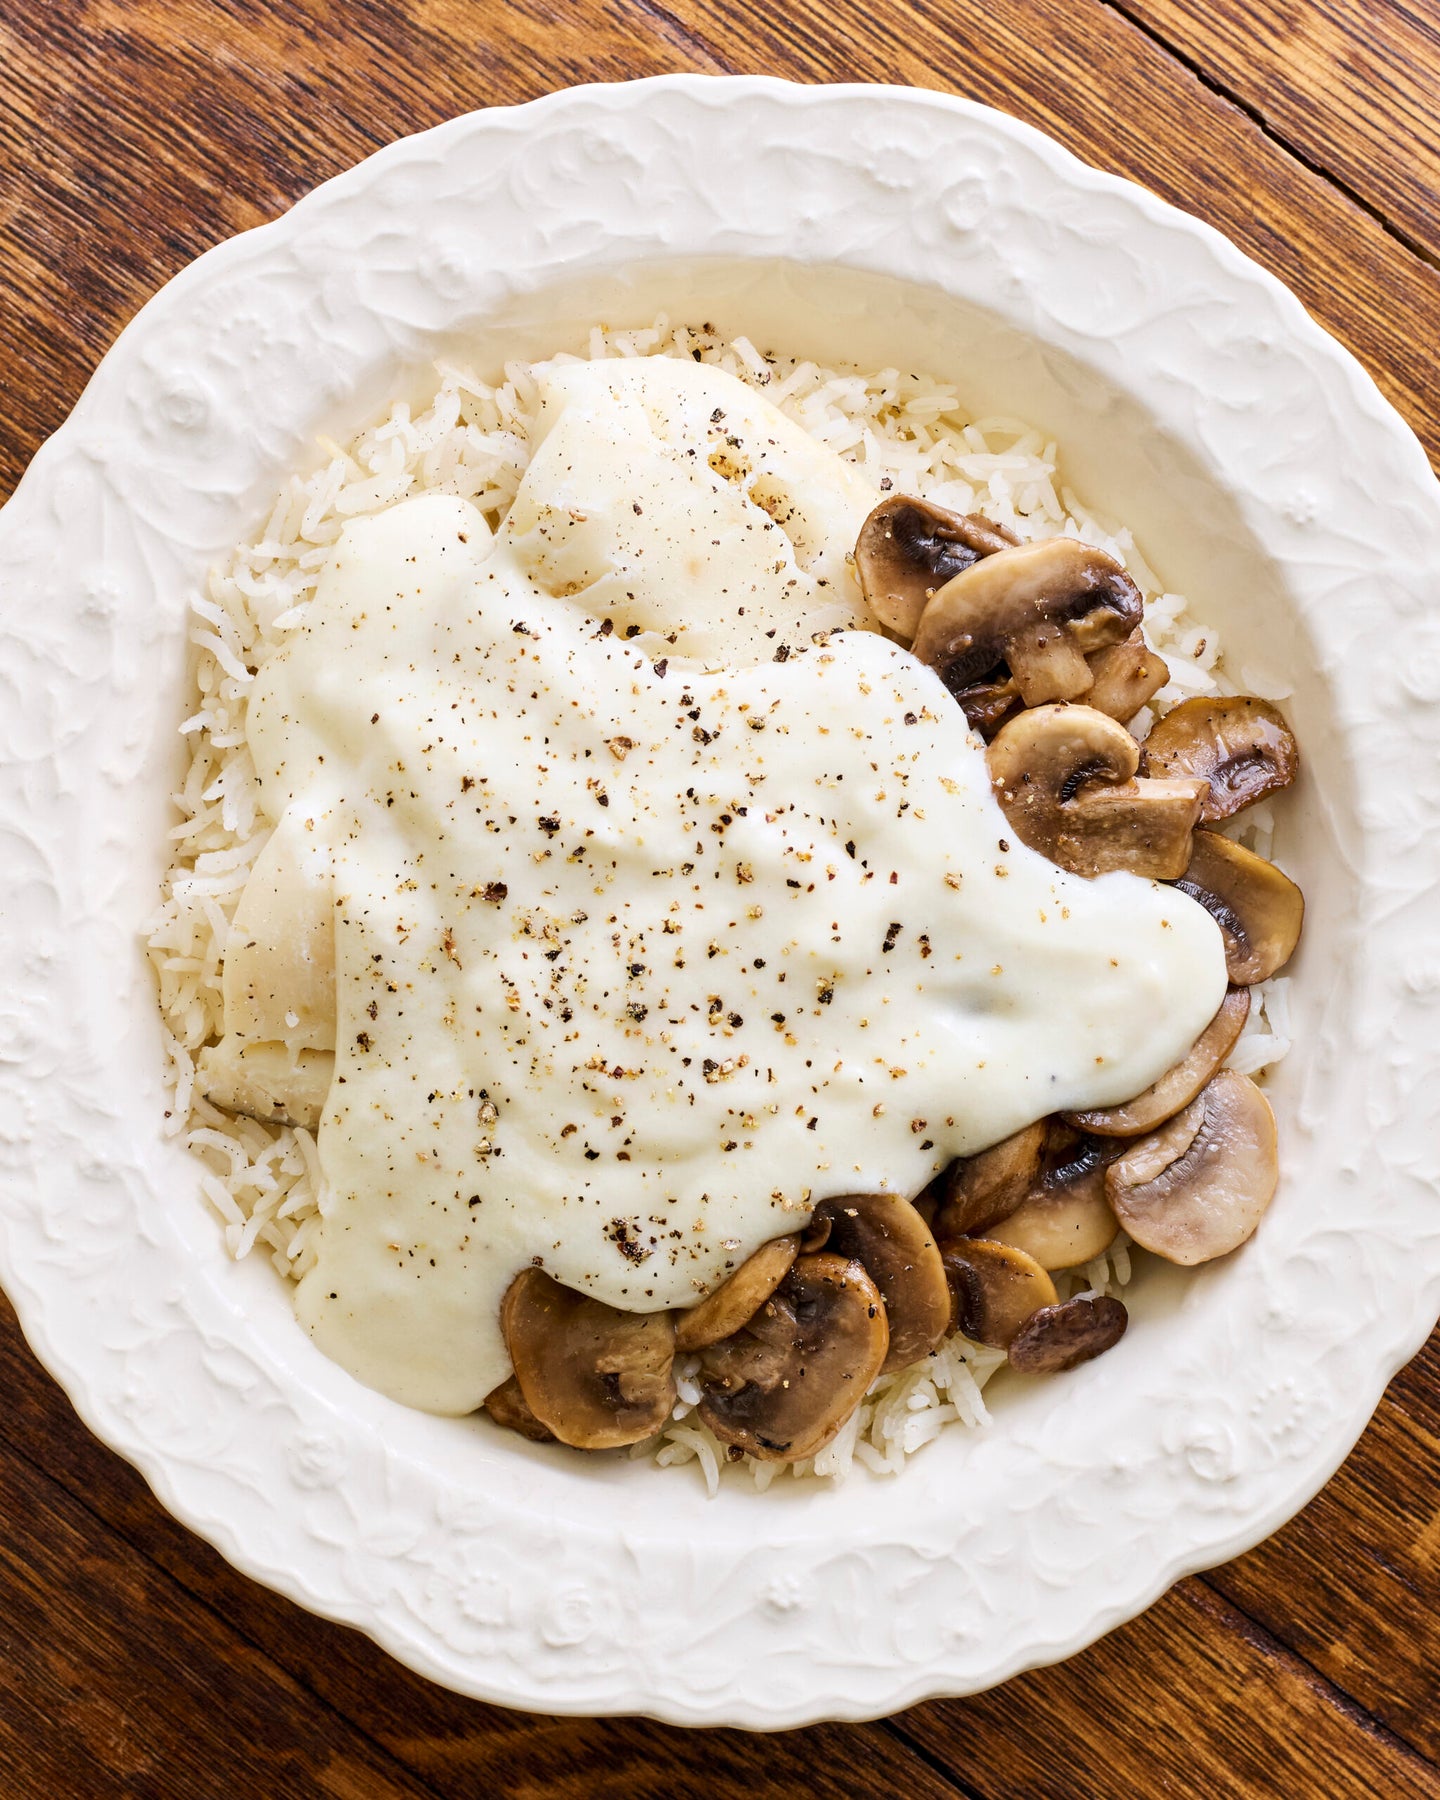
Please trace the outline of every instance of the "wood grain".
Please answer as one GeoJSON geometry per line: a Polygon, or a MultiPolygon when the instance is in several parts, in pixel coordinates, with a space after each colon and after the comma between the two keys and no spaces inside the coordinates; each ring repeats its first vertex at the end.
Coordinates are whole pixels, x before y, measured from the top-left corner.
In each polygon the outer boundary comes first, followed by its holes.
{"type": "MultiPolygon", "coordinates": [[[[311,186],[392,138],[474,106],[521,100],[564,83],[690,69],[912,82],[987,99],[1214,223],[1285,280],[1362,359],[1439,457],[1437,229],[1440,164],[1429,98],[1440,86],[1437,18],[1431,0],[1122,0],[795,0],[785,9],[747,0],[496,0],[304,0],[0,0],[0,493],[69,410],[95,360],[147,295],[206,246],[280,211],[311,186]]],[[[469,1704],[407,1674],[360,1636],[315,1619],[245,1580],[164,1514],[135,1475],[90,1438],[0,1311],[0,1500],[9,1529],[0,1550],[0,1793],[13,1800],[103,1797],[497,1795],[572,1800],[731,1795],[1067,1797],[1440,1795],[1435,1666],[1440,1650],[1440,1337],[1396,1383],[1359,1450],[1321,1497],[1269,1543],[1203,1581],[1187,1581],[1149,1614],[1063,1668],[1035,1673],[988,1697],[922,1707],[887,1725],[824,1728],[760,1740],[735,1732],[687,1734],[645,1722],[536,1719],[469,1704]]]]}
{"type": "Polygon", "coordinates": [[[986,1696],[916,1708],[900,1720],[904,1735],[965,1776],[992,1800],[1074,1800],[1074,1796],[1167,1795],[1179,1800],[1206,1800],[1215,1795],[1344,1796],[1346,1800],[1434,1800],[1440,1793],[1440,1772],[1366,1717],[1201,1582],[1184,1582],[1155,1607],[1065,1666],[1021,1678],[986,1696]]]}
{"type": "MultiPolygon", "coordinates": [[[[1003,108],[1041,127],[1093,164],[1131,177],[1216,226],[1284,280],[1322,323],[1363,360],[1424,441],[1434,461],[1440,458],[1440,407],[1430,350],[1440,312],[1440,272],[1415,258],[1363,209],[1292,157],[1113,8],[1096,0],[1003,0],[838,1],[826,13],[830,35],[822,65],[864,78],[947,88],[1003,108]]],[[[806,22],[782,7],[733,7],[728,0],[696,0],[684,10],[708,54],[728,54],[739,67],[769,69],[805,56],[812,37],[806,22]]]]}
{"type": "Polygon", "coordinates": [[[1436,71],[1440,66],[1440,13],[1433,4],[1378,0],[1235,0],[1218,9],[1200,0],[1124,0],[1122,9],[1176,49],[1284,143],[1341,181],[1415,247],[1432,258],[1440,255],[1440,112],[1436,103],[1436,71]]]}
{"type": "Polygon", "coordinates": [[[1292,1526],[1248,1555],[1212,1573],[1208,1583],[1308,1661],[1354,1701],[1436,1763],[1440,1763],[1440,1718],[1437,1714],[1440,1590],[1440,1346],[1439,1335],[1393,1385],[1358,1453],[1292,1526]]]}
{"type": "MultiPolygon", "coordinates": [[[[0,1516],[8,1520],[8,1541],[0,1551],[0,1619],[13,1605],[7,1553],[34,1584],[19,1598],[34,1613],[38,1661],[58,1636],[105,1696],[104,1721],[119,1760],[182,1726],[190,1707],[209,1707],[204,1695],[226,1692],[228,1642],[241,1670],[269,1671],[282,1690],[275,1709],[277,1745],[293,1741],[286,1709],[322,1720],[358,1721],[379,1771],[394,1765],[396,1784],[361,1790],[367,1800],[420,1791],[447,1796],[502,1795],[549,1800],[711,1800],[729,1794],[788,1800],[799,1792],[820,1800],[951,1800],[975,1790],[938,1773],[884,1725],[831,1725],[762,1739],[739,1731],[686,1732],[646,1720],[556,1720],[481,1706],[436,1687],[399,1666],[362,1635],[316,1618],[246,1579],[166,1514],[137,1475],[83,1430],[60,1389],[35,1366],[8,1305],[0,1298],[0,1388],[10,1403],[0,1414],[0,1516]],[[147,1637],[190,1619],[199,1620],[209,1649],[198,1659],[184,1642],[176,1647],[193,1671],[182,1693],[151,1695],[150,1686],[170,1687],[170,1655],[148,1675],[147,1637]],[[7,1472],[29,1493],[43,1489],[53,1495],[43,1511],[5,1504],[7,1472]],[[114,1652],[106,1632],[112,1611],[129,1623],[114,1652]],[[53,1556],[49,1544],[62,1508],[69,1534],[53,1556]],[[144,1585],[144,1605],[130,1598],[144,1585]],[[43,1477],[29,1459],[44,1459],[43,1477]]],[[[159,1788],[167,1800],[238,1791],[266,1800],[287,1790],[256,1780],[246,1740],[250,1717],[238,1709],[231,1724],[217,1717],[196,1752],[213,1759],[212,1786],[159,1788]]],[[[0,1792],[8,1800],[73,1800],[64,1786],[13,1787],[6,1783],[7,1757],[16,1771],[35,1731],[61,1767],[71,1738],[59,1726],[12,1714],[0,1666],[0,1792]]],[[[0,1623],[0,1665],[6,1654],[5,1626],[0,1623]]]]}
{"type": "Polygon", "coordinates": [[[396,1763],[374,1749],[360,1728],[314,1698],[203,1606],[188,1603],[174,1583],[54,1482],[17,1454],[0,1460],[0,1512],[7,1524],[0,1545],[0,1790],[8,1796],[76,1796],[83,1793],[164,1796],[220,1794],[217,1772],[252,1794],[326,1796],[328,1800],[413,1800],[425,1790],[396,1763]]]}

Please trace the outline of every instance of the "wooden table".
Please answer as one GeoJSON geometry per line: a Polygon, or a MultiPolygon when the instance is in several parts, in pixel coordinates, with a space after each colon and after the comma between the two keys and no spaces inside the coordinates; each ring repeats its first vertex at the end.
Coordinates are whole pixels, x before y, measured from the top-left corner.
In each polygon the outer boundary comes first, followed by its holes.
{"type": "MultiPolygon", "coordinates": [[[[1092,163],[1126,174],[1213,223],[1290,285],[1322,323],[1361,357],[1437,459],[1440,454],[1440,129],[1440,2],[1429,0],[797,0],[476,0],[0,0],[0,493],[8,493],[38,443],[64,419],[96,359],[150,292],[205,248],[280,211],[311,186],[397,136],[482,104],[518,101],[570,82],[689,69],[915,83],[978,97],[1038,124],[1092,163]]],[[[908,1800],[1110,1800],[1110,1796],[1440,1797],[1440,1335],[1396,1381],[1356,1453],[1323,1494],[1277,1537],[1234,1564],[1182,1583],[1146,1615],[1071,1662],[973,1700],[926,1705],[882,1723],[761,1736],[513,1715],[453,1697],[406,1673],[355,1633],[318,1621],[242,1578],[162,1512],[135,1473],[90,1438],[29,1353],[7,1308],[0,1323],[0,1792],[12,1800],[458,1797],[906,1796],[908,1800]]]]}

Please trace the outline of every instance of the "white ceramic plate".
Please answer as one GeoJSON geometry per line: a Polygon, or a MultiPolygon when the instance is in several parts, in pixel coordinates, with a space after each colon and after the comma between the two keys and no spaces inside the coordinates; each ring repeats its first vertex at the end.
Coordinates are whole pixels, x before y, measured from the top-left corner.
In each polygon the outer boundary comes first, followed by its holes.
{"type": "Polygon", "coordinates": [[[1440,1309],[1440,956],[1432,921],[1440,848],[1440,629],[1430,603],[1440,555],[1440,494],[1417,443],[1364,374],[1280,286],[1211,231],[998,113],[931,93],[685,77],[579,90],[466,118],[390,147],[269,225],[212,251],[167,287],[130,326],[0,517],[0,1137],[4,1280],[34,1346],[96,1432],[141,1469],[169,1508],[249,1573],[320,1613],[357,1625],[417,1670],[475,1696],[548,1711],[651,1713],[674,1721],[771,1727],[884,1713],[935,1694],[962,1694],[1073,1651],[1145,1606],[1179,1575],[1242,1551],[1290,1516],[1331,1474],[1440,1309]],[[947,1434],[896,1479],[726,1488],[713,1503],[690,1472],[593,1462],[464,1422],[410,1413],[359,1387],[309,1346],[268,1266],[229,1264],[188,1155],[163,1138],[160,1033],[136,933],[156,901],[183,698],[187,600],[210,562],[253,528],[277,483],[323,430],[344,435],[438,351],[463,343],[482,365],[578,344],[590,322],[646,323],[658,306],[827,358],[922,367],[956,380],[973,406],[1041,421],[1065,445],[1071,485],[1132,526],[1149,560],[1225,633],[1232,669],[1284,676],[1307,765],[1279,846],[1311,902],[1295,987],[1297,1047],[1275,1083],[1286,1178],[1256,1240],[1194,1275],[1152,1267],[1136,1287],[1130,1333],[1111,1355],[1059,1380],[997,1383],[990,1431],[947,1434]]]}

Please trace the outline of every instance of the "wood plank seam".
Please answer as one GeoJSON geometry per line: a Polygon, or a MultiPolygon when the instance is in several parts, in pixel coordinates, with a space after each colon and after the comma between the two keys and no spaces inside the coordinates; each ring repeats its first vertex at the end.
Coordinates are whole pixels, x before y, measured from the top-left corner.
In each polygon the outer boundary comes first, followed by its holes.
{"type": "Polygon", "coordinates": [[[1100,1],[1167,55],[1187,70],[1205,89],[1248,119],[1271,143],[1313,175],[1325,181],[1342,196],[1374,220],[1387,235],[1429,268],[1440,270],[1440,257],[1393,222],[1382,210],[1335,173],[1313,159],[1267,120],[1263,113],[1226,84],[1215,78],[1147,21],[1130,10],[1121,0],[1100,1]]]}
{"type": "Polygon", "coordinates": [[[1304,1653],[1286,1643],[1253,1617],[1247,1610],[1209,1580],[1206,1572],[1192,1578],[1205,1592],[1214,1606],[1232,1615],[1238,1623],[1238,1631],[1267,1657],[1275,1660],[1286,1659],[1302,1667],[1341,1713],[1350,1718],[1357,1728],[1401,1757],[1408,1757],[1440,1777],[1440,1765],[1401,1733],[1377,1717],[1332,1678],[1322,1673],[1304,1653]]]}
{"type": "MultiPolygon", "coordinates": [[[[51,1472],[31,1453],[25,1442],[4,1434],[4,1440],[50,1487],[67,1496],[95,1522],[100,1535],[123,1543],[172,1588],[198,1606],[228,1634],[244,1644],[303,1692],[315,1706],[352,1729],[377,1757],[397,1768],[436,1800],[447,1800],[443,1790],[437,1789],[417,1767],[372,1736],[358,1719],[323,1696],[305,1677],[301,1667],[277,1662],[267,1647],[212,1604],[202,1589],[188,1582],[151,1554],[144,1544],[96,1511],[84,1494],[51,1472]]],[[[1204,1574],[1194,1578],[1206,1591],[1212,1605],[1235,1616],[1242,1634],[1267,1657],[1286,1658],[1303,1669],[1320,1691],[1367,1736],[1386,1744],[1395,1753],[1439,1774],[1440,1767],[1401,1733],[1382,1722],[1336,1682],[1322,1673],[1304,1654],[1281,1641],[1230,1596],[1216,1589],[1204,1574]]],[[[963,1781],[904,1726],[904,1712],[873,1722],[894,1739],[965,1800],[987,1800],[984,1794],[963,1781]]]]}
{"type": "Polygon", "coordinates": [[[632,0],[635,10],[662,28],[662,33],[671,44],[693,56],[697,66],[697,72],[723,73],[746,72],[733,70],[730,65],[717,58],[691,33],[682,20],[659,0],[632,0]]]}
{"type": "Polygon", "coordinates": [[[131,1535],[113,1524],[91,1506],[86,1497],[51,1472],[31,1453],[25,1442],[5,1435],[4,1442],[42,1481],[75,1504],[94,1522],[99,1543],[111,1538],[123,1544],[166,1584],[209,1616],[227,1635],[246,1645],[274,1671],[276,1679],[289,1681],[320,1710],[353,1732],[383,1764],[393,1767],[396,1772],[435,1800],[450,1800],[421,1773],[372,1736],[359,1721],[319,1694],[298,1670],[277,1662],[268,1649],[244,1632],[201,1593],[170,1570],[131,1535]]]}
{"type": "MultiPolygon", "coordinates": [[[[435,1800],[459,1800],[454,1789],[437,1788],[421,1766],[372,1734],[354,1713],[324,1696],[306,1678],[302,1659],[279,1661],[263,1639],[237,1625],[232,1617],[212,1603],[203,1587],[191,1582],[150,1551],[138,1537],[92,1507],[80,1489],[45,1467],[30,1450],[28,1440],[12,1436],[7,1429],[0,1432],[0,1441],[52,1488],[67,1496],[88,1517],[99,1525],[98,1541],[110,1540],[123,1544],[171,1587],[212,1618],[227,1635],[244,1644],[324,1713],[352,1730],[354,1736],[388,1766],[395,1769],[421,1791],[435,1800]]],[[[992,1800],[987,1795],[957,1779],[932,1752],[911,1743],[885,1719],[857,1725],[854,1729],[894,1739],[905,1756],[911,1756],[962,1800],[992,1800]]],[[[275,1601],[286,1606],[296,1603],[257,1582],[275,1601]]],[[[496,1800],[511,1791],[497,1786],[484,1790],[496,1800]]],[[[464,1703],[482,1709],[486,1703],[461,1697],[464,1703]]],[[[766,1739],[745,1733],[753,1741],[763,1743],[766,1739]]],[[[902,1769],[893,1771],[899,1780],[907,1772],[902,1769]]],[[[356,1629],[325,1620],[340,1629],[356,1629]]],[[[549,1715],[526,1715],[544,1720],[549,1715]]],[[[202,1536],[198,1540],[213,1549],[202,1536]]],[[[908,1790],[896,1787],[897,1794],[908,1790]]]]}
{"type": "Polygon", "coordinates": [[[935,1774],[968,1800],[987,1800],[987,1796],[964,1781],[921,1741],[907,1730],[903,1722],[905,1715],[902,1711],[878,1722],[886,1733],[895,1738],[907,1751],[925,1764],[935,1774]]]}
{"type": "MultiPolygon", "coordinates": [[[[1422,261],[1433,261],[1407,242],[1403,234],[1392,229],[1384,216],[1328,172],[1322,165],[1317,165],[1287,142],[1284,137],[1269,127],[1253,108],[1207,75],[1161,36],[1136,19],[1114,0],[1107,0],[1113,11],[1153,43],[1164,55],[1186,69],[1218,101],[1246,118],[1267,138],[1278,151],[1314,176],[1320,178],[1371,217],[1389,237],[1422,261]]],[[[676,24],[674,16],[652,0],[632,0],[636,7],[654,19],[657,35],[667,35],[671,43],[684,44],[683,27],[676,24]],[[678,31],[683,35],[678,39],[669,33],[678,31]]],[[[1256,1624],[1254,1617],[1225,1596],[1225,1603],[1257,1630],[1259,1641],[1276,1642],[1272,1632],[1256,1624]]],[[[706,52],[698,46],[692,52],[696,67],[717,67],[717,58],[713,52],[706,52]]],[[[1321,1676],[1320,1680],[1339,1697],[1352,1698],[1331,1679],[1321,1676]]],[[[1290,1655],[1310,1672],[1316,1667],[1309,1658],[1290,1650],[1290,1655]]],[[[1214,1578],[1205,1578],[1202,1584],[1209,1593],[1222,1592],[1214,1578]]],[[[1361,1707],[1361,1725],[1363,1730],[1367,1722],[1378,1725],[1378,1721],[1361,1707]]],[[[886,1726],[897,1738],[906,1739],[903,1726],[886,1726]]],[[[187,1584],[170,1574],[170,1579],[186,1592],[194,1592],[187,1584]]],[[[1402,1734],[1387,1732],[1402,1745],[1406,1742],[1402,1734]]],[[[115,1532],[122,1541],[129,1541],[126,1532],[115,1532]]],[[[250,1642],[249,1633],[236,1633],[238,1637],[250,1642]]],[[[946,1770],[945,1778],[952,1786],[955,1780],[946,1770]]],[[[342,1712],[341,1717],[349,1719],[349,1715],[342,1712]]],[[[283,1662],[278,1665],[283,1669],[287,1667],[283,1662]]],[[[114,1526],[107,1526],[113,1532],[114,1526]]],[[[961,1789],[968,1793],[973,1790],[961,1789]]]]}

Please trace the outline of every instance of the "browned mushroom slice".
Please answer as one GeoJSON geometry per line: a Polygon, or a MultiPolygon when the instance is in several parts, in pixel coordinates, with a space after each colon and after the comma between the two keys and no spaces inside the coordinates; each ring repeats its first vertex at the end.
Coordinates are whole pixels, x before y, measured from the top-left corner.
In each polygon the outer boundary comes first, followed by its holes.
{"type": "MultiPolygon", "coordinates": [[[[1126,641],[1095,652],[1087,659],[1092,673],[1092,685],[1083,697],[1086,704],[1124,723],[1129,722],[1169,679],[1169,666],[1147,646],[1141,631],[1137,628],[1126,641]]],[[[1156,775],[1171,771],[1155,770],[1156,775]]]]}
{"type": "Polygon", "coordinates": [[[518,1382],[513,1375],[489,1394],[483,1403],[484,1409],[496,1424],[518,1433],[535,1442],[555,1442],[555,1434],[535,1416],[526,1402],[518,1382]]]}
{"type": "Polygon", "coordinates": [[[951,1326],[975,1342],[1006,1349],[1024,1321],[1036,1310],[1057,1304],[1057,1292],[1049,1274],[1030,1256],[1017,1248],[986,1239],[959,1239],[942,1244],[942,1257],[955,1305],[951,1326]]]}
{"type": "Polygon", "coordinates": [[[885,1360],[889,1337],[883,1297],[861,1264],[827,1251],[799,1257],[776,1291],[738,1335],[704,1352],[703,1397],[697,1410],[702,1421],[720,1439],[762,1460],[793,1461],[814,1455],[828,1443],[857,1406],[885,1360]]]}
{"type": "Polygon", "coordinates": [[[1298,750],[1292,733],[1275,707],[1260,698],[1238,697],[1198,697],[1180,703],[1155,725],[1144,743],[1146,773],[1164,777],[1200,776],[1210,784],[1200,817],[1207,824],[1225,819],[1293,782],[1298,766],[1298,750]]]}
{"type": "Polygon", "coordinates": [[[1103,1254],[1117,1235],[1117,1221],[1105,1195],[1105,1169],[1116,1148],[1100,1140],[1087,1138],[1058,1121],[1050,1121],[1040,1179],[1023,1202],[1009,1216],[985,1229],[987,1239],[1024,1251],[1046,1270],[1055,1271],[1080,1266],[1103,1254]]]}
{"type": "Polygon", "coordinates": [[[701,1302],[675,1315],[675,1351],[691,1352],[716,1343],[738,1331],[765,1302],[793,1263],[799,1250],[799,1239],[792,1234],[769,1241],[747,1259],[729,1278],[701,1302]]]}
{"type": "Polygon", "coordinates": [[[1202,904],[1221,927],[1230,982],[1245,987],[1266,979],[1283,967],[1294,951],[1303,926],[1304,902],[1302,890],[1273,864],[1218,833],[1202,829],[1194,833],[1191,859],[1175,886],[1202,904]]]}
{"type": "Polygon", "coordinates": [[[1023,1373],[1055,1373],[1070,1369],[1107,1351],[1123,1336],[1128,1324],[1128,1312],[1122,1302],[1112,1297],[1080,1295],[1060,1304],[1040,1310],[1023,1323],[1008,1347],[1010,1365],[1023,1373]]]}
{"type": "Polygon", "coordinates": [[[980,559],[1020,542],[1013,533],[977,514],[962,515],[913,496],[893,495],[881,501],[865,520],[856,543],[855,567],[866,602],[882,623],[905,638],[910,638],[929,599],[944,584],[980,559]]]}
{"type": "Polygon", "coordinates": [[[913,1206],[902,1196],[885,1192],[838,1197],[824,1202],[815,1212],[831,1221],[827,1249],[860,1261],[884,1297],[890,1342],[882,1372],[905,1368],[927,1353],[944,1337],[950,1317],[950,1294],[936,1242],[913,1206]]]}
{"type": "MultiPolygon", "coordinates": [[[[927,1229],[934,1235],[934,1223],[937,1212],[944,1200],[947,1170],[932,1179],[920,1193],[914,1197],[911,1203],[927,1229]]],[[[802,1238],[802,1244],[804,1248],[821,1247],[805,1244],[802,1238]]]]}
{"type": "Polygon", "coordinates": [[[1013,678],[1007,675],[1001,679],[980,681],[953,691],[953,696],[962,709],[971,728],[988,742],[999,728],[1022,704],[1019,690],[1013,678]]]}
{"type": "Polygon", "coordinates": [[[819,1251],[825,1248],[829,1240],[832,1222],[829,1216],[815,1213],[800,1236],[800,1254],[808,1254],[819,1251]]]}
{"type": "Polygon", "coordinates": [[[1021,841],[1067,870],[1088,877],[1122,870],[1156,879],[1172,879],[1183,874],[1191,858],[1191,839],[1206,786],[1200,779],[1135,780],[1140,748],[1121,723],[1088,706],[1047,705],[1023,712],[1005,724],[986,751],[994,792],[1021,841]]]}
{"type": "Polygon", "coordinates": [[[1135,1142],[1107,1171],[1106,1188],[1117,1216],[1135,1241],[1170,1261],[1189,1266],[1224,1255],[1251,1236],[1272,1199],[1279,1178],[1275,1117],[1262,1091],[1245,1076],[1227,1070],[1216,1076],[1190,1105],[1157,1132],[1135,1142]]]}
{"type": "Polygon", "coordinates": [[[1014,1212],[1039,1181],[1047,1128],[1044,1119],[1027,1126],[986,1150],[956,1161],[942,1178],[945,1184],[943,1200],[935,1216],[936,1237],[955,1237],[980,1232],[1014,1212]]]}
{"type": "Polygon", "coordinates": [[[1243,1028],[1251,1007],[1248,988],[1231,988],[1211,1022],[1185,1057],[1138,1097],[1120,1106],[1064,1115],[1067,1122],[1085,1131],[1109,1137],[1133,1137],[1152,1130],[1185,1108],[1222,1065],[1243,1028]]]}
{"type": "Polygon", "coordinates": [[[1094,679],[1085,655],[1124,638],[1140,623],[1142,600],[1138,589],[1114,557],[1070,538],[1053,538],[1004,550],[983,558],[942,586],[926,607],[915,631],[912,653],[936,671],[953,694],[1007,666],[1027,707],[1084,695],[1094,679]]]}
{"type": "Polygon", "coordinates": [[[613,1448],[637,1442],[659,1430],[669,1416],[675,1399],[672,1316],[666,1312],[634,1313],[618,1310],[567,1288],[537,1269],[526,1269],[513,1280],[501,1304],[501,1324],[522,1396],[535,1417],[563,1442],[582,1449],[613,1448]]]}

